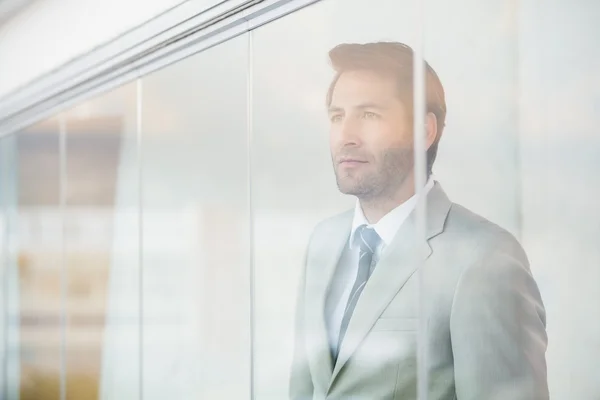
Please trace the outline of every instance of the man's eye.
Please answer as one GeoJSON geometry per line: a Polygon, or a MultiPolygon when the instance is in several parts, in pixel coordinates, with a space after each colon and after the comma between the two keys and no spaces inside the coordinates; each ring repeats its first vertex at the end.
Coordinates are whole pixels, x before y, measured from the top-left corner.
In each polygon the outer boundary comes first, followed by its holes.
{"type": "Polygon", "coordinates": [[[338,114],[334,115],[333,114],[330,118],[331,122],[340,122],[342,119],[342,115],[338,114]]]}
{"type": "Polygon", "coordinates": [[[375,113],[371,112],[366,111],[368,112],[364,112],[363,117],[365,119],[378,119],[379,117],[380,116],[375,113]]]}

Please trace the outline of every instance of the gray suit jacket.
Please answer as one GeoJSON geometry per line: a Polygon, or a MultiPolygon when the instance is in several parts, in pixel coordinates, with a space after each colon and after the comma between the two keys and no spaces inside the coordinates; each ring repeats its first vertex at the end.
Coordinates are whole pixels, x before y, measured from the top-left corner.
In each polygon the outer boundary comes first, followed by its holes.
{"type": "Polygon", "coordinates": [[[363,291],[352,317],[336,363],[332,364],[324,318],[324,306],[329,284],[341,253],[349,237],[353,215],[350,211],[323,221],[315,228],[308,246],[297,306],[295,347],[290,386],[291,399],[416,399],[417,371],[416,373],[419,280],[416,271],[420,265],[425,277],[429,386],[429,399],[483,400],[487,399],[516,400],[548,399],[545,353],[546,349],[545,312],[538,288],[531,274],[525,253],[513,236],[501,228],[449,200],[437,182],[427,196],[427,245],[418,248],[415,233],[415,212],[408,218],[382,256],[363,291]]]}

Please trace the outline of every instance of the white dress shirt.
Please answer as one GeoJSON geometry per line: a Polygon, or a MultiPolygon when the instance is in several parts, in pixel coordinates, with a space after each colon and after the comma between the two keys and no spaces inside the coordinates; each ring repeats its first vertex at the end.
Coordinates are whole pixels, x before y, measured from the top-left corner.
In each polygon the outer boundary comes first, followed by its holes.
{"type": "MultiPolygon", "coordinates": [[[[348,243],[341,256],[333,278],[327,298],[325,312],[325,316],[328,333],[330,348],[336,350],[342,321],[344,313],[358,270],[358,263],[360,246],[357,241],[356,232],[361,225],[366,225],[373,228],[382,240],[375,251],[371,268],[376,265],[385,250],[386,246],[390,244],[402,224],[416,207],[417,201],[416,194],[384,216],[375,224],[370,224],[364,215],[359,201],[356,202],[352,227],[348,243]]],[[[423,195],[427,194],[434,185],[434,181],[430,178],[424,188],[423,195]]]]}

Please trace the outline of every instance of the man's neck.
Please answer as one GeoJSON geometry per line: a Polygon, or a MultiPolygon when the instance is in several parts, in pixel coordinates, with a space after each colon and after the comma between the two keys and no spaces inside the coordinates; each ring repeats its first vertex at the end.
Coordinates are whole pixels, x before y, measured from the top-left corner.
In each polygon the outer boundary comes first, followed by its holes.
{"type": "Polygon", "coordinates": [[[414,183],[413,179],[406,179],[398,189],[392,193],[384,193],[379,196],[371,198],[359,198],[361,208],[365,217],[370,224],[375,224],[388,213],[405,202],[412,197],[415,193],[414,183]]]}

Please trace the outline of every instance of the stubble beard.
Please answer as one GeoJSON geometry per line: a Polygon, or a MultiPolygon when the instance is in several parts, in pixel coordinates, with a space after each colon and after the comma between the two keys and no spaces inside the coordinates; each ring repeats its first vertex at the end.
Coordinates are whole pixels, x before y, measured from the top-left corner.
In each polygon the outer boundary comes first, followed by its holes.
{"type": "Polygon", "coordinates": [[[393,148],[388,148],[379,155],[376,164],[372,162],[366,167],[370,170],[362,171],[360,167],[356,170],[350,169],[345,171],[336,163],[334,167],[338,189],[344,194],[353,195],[362,200],[371,201],[387,197],[391,197],[403,184],[413,169],[414,161],[414,153],[412,147],[397,147],[393,148]]]}

